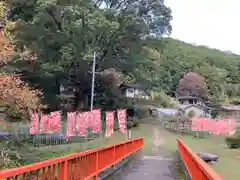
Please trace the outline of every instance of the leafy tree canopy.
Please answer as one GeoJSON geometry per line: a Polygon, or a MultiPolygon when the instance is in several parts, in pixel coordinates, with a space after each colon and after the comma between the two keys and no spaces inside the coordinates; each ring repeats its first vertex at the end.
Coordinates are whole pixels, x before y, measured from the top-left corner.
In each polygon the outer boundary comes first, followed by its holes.
{"type": "Polygon", "coordinates": [[[171,32],[171,27],[169,23],[171,19],[171,10],[164,5],[163,1],[155,0],[145,0],[137,1],[129,0],[123,1],[119,0],[115,1],[103,0],[81,1],[75,0],[71,1],[59,0],[11,0],[6,2],[9,8],[8,17],[12,20],[17,22],[15,26],[12,30],[13,42],[18,49],[22,51],[28,49],[37,56],[37,61],[42,72],[63,71],[69,70],[73,63],[75,64],[80,63],[82,67],[87,61],[86,68],[91,64],[93,52],[97,52],[97,70],[101,70],[106,68],[120,68],[128,66],[127,72],[131,72],[139,63],[132,60],[131,66],[129,68],[129,57],[136,56],[138,51],[141,46],[141,40],[146,37],[152,35],[157,36],[171,32]]]}
{"type": "Polygon", "coordinates": [[[165,91],[169,95],[174,96],[180,80],[186,74],[190,72],[194,72],[200,75],[205,78],[206,86],[207,84],[208,99],[213,102],[223,103],[227,104],[236,103],[240,103],[240,73],[239,69],[240,65],[240,56],[232,54],[228,54],[215,49],[211,49],[203,46],[199,46],[188,44],[184,42],[170,38],[158,39],[154,38],[149,40],[146,44],[147,47],[151,49],[153,53],[151,55],[155,62],[156,66],[153,77],[150,82],[155,89],[160,89],[165,91]]]}
{"type": "MultiPolygon", "coordinates": [[[[69,80],[76,91],[76,99],[85,100],[85,96],[90,95],[90,75],[93,51],[97,53],[96,71],[100,72],[100,76],[103,76],[105,70],[113,68],[124,75],[118,81],[126,80],[134,82],[139,80],[146,79],[141,72],[146,70],[150,72],[155,64],[145,54],[143,48],[142,44],[146,38],[159,36],[171,33],[171,12],[169,8],[165,6],[163,0],[142,0],[138,1],[132,0],[74,0],[70,1],[62,0],[9,0],[4,2],[4,7],[1,12],[7,17],[4,21],[6,34],[7,34],[19,56],[14,59],[11,68],[16,67],[15,71],[24,72],[24,79],[28,81],[36,87],[45,90],[50,86],[39,82],[39,79],[63,76],[69,80]],[[35,66],[29,65],[29,62],[22,60],[32,60],[35,66]],[[13,26],[8,26],[8,21],[14,22],[13,26]],[[34,77],[28,77],[31,72],[34,77]]],[[[96,84],[103,83],[100,87],[103,87],[108,81],[97,78],[96,84]]],[[[100,94],[104,96],[103,91],[100,94]]],[[[104,95],[108,97],[109,93],[104,95]]],[[[95,92],[99,92],[98,88],[95,92]]]]}
{"type": "Polygon", "coordinates": [[[198,97],[205,100],[207,99],[207,87],[205,81],[205,79],[201,76],[195,73],[191,72],[184,75],[184,76],[179,82],[179,84],[176,93],[179,96],[189,96],[198,97]]]}

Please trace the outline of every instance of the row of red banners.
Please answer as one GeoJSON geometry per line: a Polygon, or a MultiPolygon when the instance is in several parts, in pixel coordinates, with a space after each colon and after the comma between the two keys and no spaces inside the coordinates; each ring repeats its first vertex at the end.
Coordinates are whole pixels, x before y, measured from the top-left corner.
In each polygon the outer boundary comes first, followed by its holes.
{"type": "MultiPolygon", "coordinates": [[[[88,128],[90,128],[91,129],[93,133],[100,133],[101,131],[101,109],[96,109],[98,110],[94,110],[85,112],[69,112],[68,111],[67,116],[66,137],[70,137],[75,136],[76,132],[78,136],[85,136],[88,128]]],[[[47,133],[53,133],[60,132],[61,130],[61,111],[57,111],[55,112],[50,113],[50,115],[41,115],[40,121],[39,123],[39,118],[37,113],[36,112],[32,113],[31,123],[30,134],[47,133]]],[[[106,128],[105,135],[108,137],[112,135],[114,130],[114,116],[115,112],[106,112],[106,128]]],[[[117,115],[120,131],[120,132],[125,133],[126,131],[126,111],[124,110],[119,110],[117,111],[117,115]]]]}
{"type": "Polygon", "coordinates": [[[214,135],[219,135],[228,136],[228,135],[232,136],[236,131],[236,121],[232,119],[226,120],[212,120],[205,118],[193,118],[191,127],[192,131],[205,131],[209,132],[214,135]]]}

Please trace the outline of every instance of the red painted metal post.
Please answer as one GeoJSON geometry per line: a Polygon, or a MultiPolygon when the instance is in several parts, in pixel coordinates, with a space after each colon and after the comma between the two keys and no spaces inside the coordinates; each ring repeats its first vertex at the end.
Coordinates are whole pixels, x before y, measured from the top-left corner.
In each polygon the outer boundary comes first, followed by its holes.
{"type": "Polygon", "coordinates": [[[184,163],[189,174],[192,180],[223,180],[223,178],[221,177],[214,171],[201,159],[194,153],[193,154],[192,150],[185,145],[182,140],[178,139],[177,141],[178,145],[178,150],[184,163]]]}
{"type": "Polygon", "coordinates": [[[98,162],[99,164],[98,159],[98,152],[96,152],[96,172],[97,172],[96,176],[93,177],[94,180],[98,180],[98,162]]]}
{"type": "Polygon", "coordinates": [[[68,161],[66,161],[68,160],[64,161],[63,166],[63,175],[62,180],[67,180],[68,178],[68,161]]]}

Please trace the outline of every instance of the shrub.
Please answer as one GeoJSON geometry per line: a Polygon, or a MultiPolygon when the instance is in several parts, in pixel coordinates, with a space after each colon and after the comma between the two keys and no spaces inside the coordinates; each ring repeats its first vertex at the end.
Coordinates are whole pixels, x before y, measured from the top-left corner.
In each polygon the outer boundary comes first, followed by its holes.
{"type": "Polygon", "coordinates": [[[0,170],[7,168],[12,168],[20,165],[19,162],[21,159],[21,158],[18,152],[5,147],[4,144],[6,142],[1,142],[0,145],[1,145],[0,152],[0,170]]]}
{"type": "MultiPolygon", "coordinates": [[[[0,150],[0,169],[11,168],[22,165],[21,164],[21,153],[19,153],[19,149],[24,149],[25,151],[25,147],[28,140],[26,137],[28,137],[27,135],[21,136],[18,134],[17,130],[14,131],[17,133],[11,133],[11,135],[1,135],[0,150]]],[[[9,131],[10,129],[10,127],[6,125],[5,125],[1,122],[0,126],[2,125],[4,126],[4,130],[9,131]]]]}
{"type": "Polygon", "coordinates": [[[177,108],[179,107],[179,103],[178,102],[174,100],[163,91],[157,92],[158,91],[154,91],[152,94],[154,98],[154,100],[158,102],[157,106],[159,106],[167,108],[177,108]]]}
{"type": "Polygon", "coordinates": [[[239,148],[240,146],[240,137],[227,137],[225,140],[228,146],[228,147],[233,148],[239,148]]]}
{"type": "Polygon", "coordinates": [[[149,108],[141,107],[137,109],[136,114],[137,118],[145,118],[150,116],[150,109],[149,108]]]}
{"type": "Polygon", "coordinates": [[[131,129],[132,128],[134,124],[133,121],[127,121],[127,129],[131,129]]]}

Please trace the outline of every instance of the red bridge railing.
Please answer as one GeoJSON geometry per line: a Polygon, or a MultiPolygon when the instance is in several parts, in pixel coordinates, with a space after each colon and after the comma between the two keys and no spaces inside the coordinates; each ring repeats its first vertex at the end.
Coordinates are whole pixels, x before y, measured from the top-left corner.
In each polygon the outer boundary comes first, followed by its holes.
{"type": "Polygon", "coordinates": [[[179,139],[178,138],[177,144],[178,142],[178,150],[184,163],[189,174],[191,178],[191,180],[223,180],[223,178],[221,177],[212,169],[198,156],[179,139]]]}
{"type": "Polygon", "coordinates": [[[87,151],[78,153],[68,156],[61,157],[49,160],[44,161],[29,165],[7,170],[0,171],[0,180],[6,179],[8,180],[12,179],[19,180],[24,180],[28,179],[32,180],[38,179],[47,180],[60,179],[58,180],[77,179],[98,179],[99,173],[103,171],[103,170],[116,164],[128,156],[140,150],[143,146],[143,139],[141,138],[127,141],[119,144],[108,146],[101,148],[87,151]]]}

